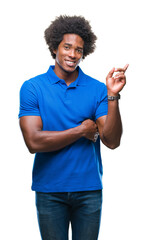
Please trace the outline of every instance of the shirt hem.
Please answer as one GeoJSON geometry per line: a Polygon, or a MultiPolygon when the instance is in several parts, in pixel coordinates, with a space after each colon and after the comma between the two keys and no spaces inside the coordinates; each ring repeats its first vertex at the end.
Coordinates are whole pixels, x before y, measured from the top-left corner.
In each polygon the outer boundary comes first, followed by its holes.
{"type": "Polygon", "coordinates": [[[96,115],[95,120],[96,120],[100,117],[107,115],[108,115],[108,112],[103,112],[103,113],[96,115]]]}
{"type": "Polygon", "coordinates": [[[38,113],[25,113],[24,114],[20,114],[19,113],[18,118],[20,118],[24,116],[40,116],[40,114],[38,113]]]}
{"type": "Polygon", "coordinates": [[[45,188],[47,189],[40,187],[36,186],[32,186],[32,191],[41,192],[76,192],[87,191],[102,190],[103,188],[103,186],[101,185],[99,186],[88,187],[76,188],[62,188],[61,190],[61,187],[59,191],[59,189],[51,189],[47,188],[49,189],[45,188]]]}

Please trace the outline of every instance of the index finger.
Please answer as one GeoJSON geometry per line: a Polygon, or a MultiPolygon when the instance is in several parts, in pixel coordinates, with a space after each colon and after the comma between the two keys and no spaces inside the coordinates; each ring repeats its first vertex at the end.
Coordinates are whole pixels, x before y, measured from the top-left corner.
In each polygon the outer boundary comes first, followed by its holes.
{"type": "Polygon", "coordinates": [[[125,72],[126,71],[129,65],[130,64],[126,64],[124,68],[125,72]]]}
{"type": "Polygon", "coordinates": [[[129,65],[130,64],[126,64],[124,68],[115,68],[115,72],[124,72],[124,74],[127,69],[129,65]]]}

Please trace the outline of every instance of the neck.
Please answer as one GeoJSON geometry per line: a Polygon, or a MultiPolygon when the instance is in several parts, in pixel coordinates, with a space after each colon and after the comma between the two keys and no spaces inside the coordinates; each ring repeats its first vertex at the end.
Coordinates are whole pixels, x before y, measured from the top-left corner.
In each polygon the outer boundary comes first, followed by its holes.
{"type": "Polygon", "coordinates": [[[66,82],[67,86],[68,86],[77,79],[78,75],[78,70],[76,69],[72,72],[67,72],[63,69],[57,64],[55,64],[55,66],[54,71],[57,76],[61,79],[62,79],[66,82]]]}

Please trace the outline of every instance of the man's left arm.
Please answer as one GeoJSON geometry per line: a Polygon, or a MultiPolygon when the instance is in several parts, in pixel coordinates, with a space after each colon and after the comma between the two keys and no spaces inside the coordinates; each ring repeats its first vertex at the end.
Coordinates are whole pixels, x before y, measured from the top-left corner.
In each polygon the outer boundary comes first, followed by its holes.
{"type": "MultiPolygon", "coordinates": [[[[99,118],[96,120],[96,124],[97,124],[101,140],[106,146],[112,149],[116,148],[120,145],[120,141],[122,133],[122,123],[120,114],[119,109],[119,104],[118,100],[108,100],[108,114],[99,118]]],[[[126,83],[125,71],[126,71],[129,65],[128,64],[123,68],[116,68],[118,69],[113,68],[109,73],[106,78],[106,84],[107,88],[108,96],[116,97],[118,96],[120,91],[122,90],[126,83]],[[114,77],[113,75],[116,71],[117,73],[114,77]]]]}

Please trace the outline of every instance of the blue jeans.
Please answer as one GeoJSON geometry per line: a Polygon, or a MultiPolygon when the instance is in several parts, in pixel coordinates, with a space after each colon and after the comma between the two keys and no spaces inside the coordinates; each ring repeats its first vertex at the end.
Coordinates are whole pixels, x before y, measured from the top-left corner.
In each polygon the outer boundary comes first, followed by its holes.
{"type": "Polygon", "coordinates": [[[72,235],[72,240],[97,240],[99,231],[101,215],[102,201],[102,190],[97,190],[95,191],[69,192],[65,193],[46,193],[36,192],[36,202],[38,221],[42,240],[68,240],[68,234],[69,224],[71,221],[72,235]]]}

